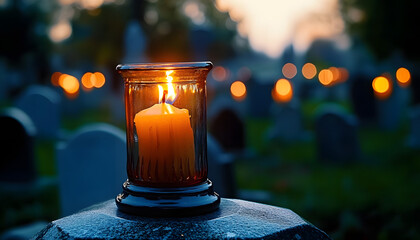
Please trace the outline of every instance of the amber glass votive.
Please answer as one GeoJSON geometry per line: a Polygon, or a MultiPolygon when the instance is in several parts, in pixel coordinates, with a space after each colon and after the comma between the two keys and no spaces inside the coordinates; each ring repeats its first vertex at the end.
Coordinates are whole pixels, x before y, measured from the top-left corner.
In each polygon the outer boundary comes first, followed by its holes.
{"type": "Polygon", "coordinates": [[[191,210],[192,214],[206,212],[216,209],[221,199],[214,192],[211,182],[207,179],[206,106],[206,77],[212,66],[211,62],[192,62],[186,63],[130,64],[118,65],[117,70],[124,80],[125,88],[125,100],[127,143],[127,169],[128,179],[123,185],[123,193],[117,196],[116,202],[120,210],[125,212],[143,215],[181,215],[187,209],[191,210]]]}

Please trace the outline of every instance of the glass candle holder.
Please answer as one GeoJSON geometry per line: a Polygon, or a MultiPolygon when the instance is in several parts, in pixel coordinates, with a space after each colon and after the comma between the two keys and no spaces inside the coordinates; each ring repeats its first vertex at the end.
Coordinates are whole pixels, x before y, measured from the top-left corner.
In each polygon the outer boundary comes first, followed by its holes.
{"type": "Polygon", "coordinates": [[[127,171],[128,179],[123,185],[123,192],[117,196],[116,201],[118,208],[125,212],[140,215],[174,215],[197,214],[211,211],[217,209],[221,198],[214,192],[211,181],[207,179],[207,171],[206,86],[206,77],[212,66],[211,62],[194,62],[188,63],[132,64],[118,65],[117,70],[124,80],[125,90],[126,125],[127,135],[127,171]]]}

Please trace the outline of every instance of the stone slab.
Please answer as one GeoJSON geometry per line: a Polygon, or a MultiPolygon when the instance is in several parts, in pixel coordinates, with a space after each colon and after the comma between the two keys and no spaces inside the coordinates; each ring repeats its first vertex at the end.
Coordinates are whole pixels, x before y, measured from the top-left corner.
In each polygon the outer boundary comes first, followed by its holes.
{"type": "Polygon", "coordinates": [[[208,214],[193,217],[173,218],[151,218],[129,215],[118,211],[114,200],[107,201],[70,216],[62,218],[52,222],[34,237],[34,239],[263,239],[331,239],[324,232],[304,220],[294,212],[288,209],[241,200],[222,198],[219,210],[208,214]]]}

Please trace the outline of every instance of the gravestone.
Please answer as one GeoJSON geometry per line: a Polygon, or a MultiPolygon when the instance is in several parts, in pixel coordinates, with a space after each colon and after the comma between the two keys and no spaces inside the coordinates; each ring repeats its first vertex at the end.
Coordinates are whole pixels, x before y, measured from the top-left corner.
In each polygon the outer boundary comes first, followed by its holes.
{"type": "Polygon", "coordinates": [[[376,107],[375,98],[372,88],[372,80],[368,76],[360,74],[349,80],[351,81],[350,91],[351,101],[354,112],[361,124],[371,124],[376,121],[377,117],[377,111],[376,107]]]}
{"type": "Polygon", "coordinates": [[[299,108],[295,105],[290,105],[280,106],[276,104],[273,107],[273,114],[275,123],[273,127],[268,130],[267,136],[268,140],[296,141],[300,141],[309,139],[309,135],[303,128],[302,118],[302,114],[299,108]]]}
{"type": "Polygon", "coordinates": [[[130,63],[147,62],[147,58],[145,54],[145,51],[147,43],[147,38],[139,22],[135,20],[130,20],[127,25],[124,36],[124,57],[123,62],[130,63]]]}
{"type": "Polygon", "coordinates": [[[248,111],[249,115],[256,117],[265,117],[269,116],[269,109],[272,102],[273,102],[271,92],[275,82],[264,80],[259,80],[253,77],[251,77],[246,86],[247,88],[247,95],[246,99],[248,106],[248,111]]]}
{"type": "Polygon", "coordinates": [[[413,148],[420,148],[420,104],[418,104],[410,110],[409,116],[410,120],[410,132],[407,141],[409,146],[413,148]]]}
{"type": "Polygon", "coordinates": [[[315,126],[316,142],[319,160],[331,163],[349,163],[359,158],[360,150],[357,134],[357,121],[355,117],[344,112],[346,111],[335,105],[326,105],[317,110],[315,126]]]}
{"type": "Polygon", "coordinates": [[[67,142],[59,143],[57,147],[58,174],[60,201],[62,210],[61,215],[68,215],[88,206],[105,200],[114,197],[122,191],[122,183],[127,179],[126,174],[126,140],[125,135],[120,129],[105,123],[99,123],[86,126],[77,131],[67,142]]]}
{"type": "Polygon", "coordinates": [[[114,200],[110,200],[92,207],[81,212],[52,222],[33,238],[38,239],[268,239],[287,240],[291,239],[302,240],[315,239],[319,240],[330,239],[328,235],[303,219],[291,210],[242,200],[222,198],[219,209],[211,213],[198,216],[173,218],[156,218],[140,217],[123,213],[118,211],[114,200]]]}
{"type": "Polygon", "coordinates": [[[16,102],[16,106],[24,111],[31,118],[35,125],[37,129],[37,137],[50,138],[54,138],[58,137],[60,125],[60,96],[53,90],[45,86],[34,85],[27,88],[19,97],[16,102]]]}
{"type": "Polygon", "coordinates": [[[222,197],[235,197],[237,194],[236,187],[234,163],[234,155],[230,154],[224,152],[218,142],[209,134],[207,136],[207,149],[208,171],[208,178],[212,181],[215,191],[222,197]]]}
{"type": "Polygon", "coordinates": [[[0,169],[0,182],[20,182],[22,183],[35,181],[36,176],[36,172],[34,160],[34,146],[33,138],[36,133],[36,129],[30,117],[24,112],[17,108],[6,108],[0,115],[0,131],[1,135],[0,150],[1,154],[0,169]]]}
{"type": "MultiPolygon", "coordinates": [[[[391,95],[386,99],[379,99],[376,101],[377,111],[378,116],[377,117],[378,123],[381,128],[385,130],[396,130],[401,124],[403,115],[407,114],[406,113],[408,102],[408,98],[407,91],[398,87],[394,87],[393,91],[391,95]]],[[[397,84],[394,82],[394,86],[397,84]]]]}
{"type": "Polygon", "coordinates": [[[214,31],[208,26],[205,27],[201,25],[195,25],[191,28],[189,36],[192,46],[194,59],[197,61],[204,59],[209,59],[209,52],[210,46],[214,39],[214,31]]]}
{"type": "Polygon", "coordinates": [[[224,150],[228,152],[233,151],[239,151],[245,149],[245,132],[244,125],[243,121],[239,118],[238,114],[234,110],[227,108],[219,110],[221,111],[209,120],[209,131],[212,135],[220,144],[224,150]]]}

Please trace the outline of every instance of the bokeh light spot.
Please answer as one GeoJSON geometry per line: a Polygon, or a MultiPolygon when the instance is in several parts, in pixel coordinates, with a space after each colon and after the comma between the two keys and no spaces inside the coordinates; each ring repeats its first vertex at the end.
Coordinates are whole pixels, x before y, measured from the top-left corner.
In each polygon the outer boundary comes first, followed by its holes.
{"type": "Polygon", "coordinates": [[[77,93],[79,90],[80,85],[78,79],[73,76],[67,74],[63,74],[61,78],[60,76],[60,85],[66,93],[73,94],[77,93]]]}
{"type": "Polygon", "coordinates": [[[336,82],[340,81],[341,78],[339,69],[335,67],[330,67],[329,69],[331,72],[333,77],[332,79],[332,83],[338,83],[336,82]]]}
{"type": "Polygon", "coordinates": [[[333,74],[331,70],[327,69],[324,69],[320,71],[318,76],[319,80],[320,83],[325,86],[329,86],[332,83],[333,79],[333,74]]]}
{"type": "Polygon", "coordinates": [[[383,76],[378,76],[380,77],[376,77],[372,82],[372,87],[376,96],[381,99],[385,99],[389,97],[392,91],[392,88],[391,83],[389,79],[383,76]]]}
{"type": "Polygon", "coordinates": [[[82,82],[82,86],[87,89],[89,89],[93,88],[93,84],[91,80],[91,78],[93,74],[90,72],[85,73],[82,77],[81,82],[82,82]]]}
{"type": "Polygon", "coordinates": [[[93,86],[97,88],[101,88],[105,83],[105,77],[102,73],[98,72],[95,72],[91,77],[91,81],[93,77],[94,79],[95,77],[95,81],[94,82],[92,81],[93,86]]]}
{"type": "Polygon", "coordinates": [[[285,79],[279,79],[276,83],[274,88],[272,91],[272,95],[273,99],[277,102],[288,102],[292,99],[293,93],[292,86],[289,80],[285,79]]]}
{"type": "Polygon", "coordinates": [[[61,72],[54,72],[51,77],[51,82],[53,86],[59,86],[59,79],[62,74],[61,72]]]}
{"type": "Polygon", "coordinates": [[[71,36],[72,32],[72,28],[69,22],[67,21],[62,21],[60,22],[59,22],[50,28],[49,32],[49,36],[52,41],[57,43],[65,40],[71,36]]]}
{"type": "Polygon", "coordinates": [[[314,64],[310,63],[307,63],[303,65],[302,70],[302,75],[307,79],[312,79],[316,76],[317,72],[316,66],[314,64]]]}
{"type": "Polygon", "coordinates": [[[212,71],[212,77],[217,81],[225,81],[227,79],[228,73],[227,71],[224,67],[220,66],[216,66],[212,71]]]}
{"type": "Polygon", "coordinates": [[[396,77],[397,81],[400,86],[405,87],[409,85],[411,77],[409,70],[403,67],[400,67],[396,72],[396,77]]]}
{"type": "Polygon", "coordinates": [[[240,81],[236,81],[232,83],[230,89],[231,93],[234,98],[234,99],[239,100],[243,100],[245,98],[246,94],[246,87],[244,83],[240,81]]]}
{"type": "Polygon", "coordinates": [[[295,65],[291,63],[287,63],[283,66],[282,71],[283,74],[286,78],[291,79],[297,74],[297,69],[295,65]]]}

